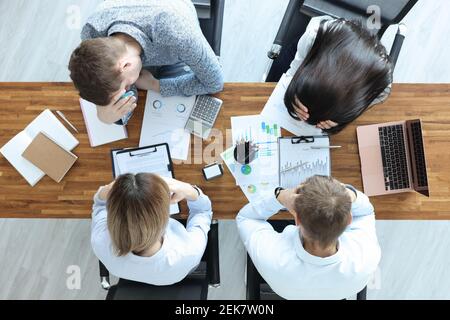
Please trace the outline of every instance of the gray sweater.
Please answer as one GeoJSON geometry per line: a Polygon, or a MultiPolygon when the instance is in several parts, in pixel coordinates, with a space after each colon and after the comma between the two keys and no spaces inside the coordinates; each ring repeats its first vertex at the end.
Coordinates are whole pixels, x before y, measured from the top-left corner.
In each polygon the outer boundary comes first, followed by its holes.
{"type": "Polygon", "coordinates": [[[160,80],[160,88],[162,96],[184,95],[188,96],[193,95],[211,93],[221,91],[223,87],[223,78],[222,69],[217,57],[203,35],[199,25],[195,9],[190,0],[107,0],[100,4],[97,9],[88,19],[82,30],[81,36],[82,40],[100,37],[106,37],[118,32],[127,34],[135,39],[143,49],[141,57],[144,68],[168,65],[172,65],[181,62],[189,66],[190,71],[178,77],[160,80]]]}

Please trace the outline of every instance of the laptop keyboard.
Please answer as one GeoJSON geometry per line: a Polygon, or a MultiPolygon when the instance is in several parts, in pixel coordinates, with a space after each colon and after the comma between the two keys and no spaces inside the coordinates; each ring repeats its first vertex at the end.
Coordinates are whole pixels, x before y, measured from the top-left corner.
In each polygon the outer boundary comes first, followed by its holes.
{"type": "Polygon", "coordinates": [[[379,127],[379,135],[382,159],[383,163],[383,170],[385,181],[385,190],[395,190],[408,188],[410,187],[409,180],[407,162],[403,129],[403,125],[394,125],[390,126],[379,127]]]}
{"type": "Polygon", "coordinates": [[[424,149],[422,137],[422,133],[421,126],[420,122],[413,122],[411,124],[413,143],[415,152],[414,153],[415,160],[416,164],[417,180],[418,186],[423,187],[428,186],[427,180],[426,165],[424,155],[424,149]]]}
{"type": "Polygon", "coordinates": [[[192,112],[191,117],[201,120],[206,124],[212,127],[221,107],[222,101],[213,97],[205,95],[200,95],[197,99],[192,112]]]}

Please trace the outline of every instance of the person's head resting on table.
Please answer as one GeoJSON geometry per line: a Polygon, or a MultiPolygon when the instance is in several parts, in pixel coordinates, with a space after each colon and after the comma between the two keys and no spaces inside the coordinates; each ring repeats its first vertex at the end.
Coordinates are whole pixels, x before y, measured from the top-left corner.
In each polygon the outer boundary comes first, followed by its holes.
{"type": "Polygon", "coordinates": [[[113,247],[117,256],[124,256],[130,253],[141,256],[152,256],[161,248],[165,231],[168,224],[170,213],[170,204],[175,203],[185,198],[189,200],[195,200],[199,197],[197,191],[189,184],[172,179],[162,178],[157,175],[149,173],[141,173],[137,174],[125,174],[120,176],[114,181],[102,189],[100,197],[106,200],[106,206],[108,214],[107,224],[113,247]]]}
{"type": "Polygon", "coordinates": [[[294,75],[285,94],[284,101],[289,114],[295,119],[305,121],[320,128],[329,133],[337,133],[366,110],[391,82],[392,78],[392,64],[384,46],[380,42],[376,35],[371,35],[368,30],[359,23],[340,19],[336,19],[324,27],[325,20],[321,22],[314,44],[302,63],[294,75]]]}
{"type": "Polygon", "coordinates": [[[145,89],[153,89],[159,91],[159,81],[152,76],[150,72],[142,68],[141,53],[142,49],[138,42],[128,35],[117,33],[112,36],[85,40],[74,50],[70,58],[69,65],[70,76],[76,88],[79,92],[81,98],[91,102],[98,106],[105,107],[117,106],[121,114],[99,117],[103,121],[109,123],[115,122],[122,116],[133,110],[136,106],[135,102],[136,98],[132,96],[122,99],[121,96],[134,84],[138,85],[140,79],[150,87],[145,89]]]}
{"type": "Polygon", "coordinates": [[[278,197],[279,202],[292,214],[299,229],[305,250],[311,254],[316,256],[323,257],[331,256],[337,252],[338,239],[347,227],[352,221],[351,207],[356,195],[337,180],[331,177],[321,176],[316,175],[308,179],[298,187],[293,189],[288,189],[281,191],[278,197]]]}

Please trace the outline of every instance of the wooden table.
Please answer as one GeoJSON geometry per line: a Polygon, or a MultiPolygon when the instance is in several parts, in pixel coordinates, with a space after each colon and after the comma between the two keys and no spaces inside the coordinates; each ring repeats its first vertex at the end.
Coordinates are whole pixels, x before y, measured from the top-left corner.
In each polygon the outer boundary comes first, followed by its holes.
{"type": "MultiPolygon", "coordinates": [[[[8,162],[0,155],[0,217],[45,218],[90,218],[92,198],[99,186],[107,183],[112,179],[109,149],[136,146],[139,141],[145,95],[144,91],[140,93],[138,107],[128,126],[129,139],[94,148],[90,147],[76,92],[70,83],[0,83],[0,147],[17,134],[44,109],[62,110],[66,116],[81,132],[75,136],[81,142],[73,151],[80,158],[59,185],[46,176],[34,187],[30,186],[8,162]]],[[[359,125],[421,117],[423,124],[431,197],[429,198],[413,193],[375,197],[371,199],[376,209],[377,219],[450,219],[450,84],[395,84],[391,95],[387,102],[371,109],[340,133],[331,138],[332,144],[343,145],[342,149],[332,150],[332,174],[340,180],[361,189],[362,185],[355,127],[359,125]]],[[[207,182],[203,178],[201,172],[202,164],[176,164],[175,169],[176,177],[200,186],[212,200],[215,219],[232,219],[247,200],[226,168],[224,177],[207,182]]],[[[259,114],[275,85],[270,83],[227,83],[223,92],[218,95],[225,103],[215,127],[222,130],[230,129],[230,116],[259,114]]],[[[202,144],[200,139],[194,138],[191,143],[198,148],[191,147],[191,153],[197,152],[202,144]]],[[[222,147],[213,154],[218,158],[222,147]]],[[[211,146],[209,142],[203,142],[203,147],[211,146]]],[[[288,215],[278,215],[277,218],[286,218],[288,215]]],[[[182,204],[182,211],[186,213],[186,206],[182,204]]],[[[227,146],[231,143],[229,134],[227,140],[227,146]]],[[[220,140],[218,146],[225,145],[220,140]]],[[[189,159],[194,159],[190,153],[189,159]]]]}

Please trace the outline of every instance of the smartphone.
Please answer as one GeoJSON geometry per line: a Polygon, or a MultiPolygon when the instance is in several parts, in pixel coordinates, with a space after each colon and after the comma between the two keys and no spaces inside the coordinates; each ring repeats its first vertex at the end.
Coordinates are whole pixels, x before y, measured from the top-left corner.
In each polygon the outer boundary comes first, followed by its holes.
{"type": "Polygon", "coordinates": [[[223,175],[223,169],[222,165],[217,163],[214,163],[206,166],[202,169],[203,175],[206,180],[210,180],[223,175]]]}
{"type": "MultiPolygon", "coordinates": [[[[116,122],[115,123],[119,125],[126,125],[131,117],[133,112],[130,112],[125,115],[119,120],[116,122]]],[[[119,102],[122,99],[130,97],[135,95],[134,92],[130,90],[131,91],[127,91],[119,98],[119,102]]]]}
{"type": "Polygon", "coordinates": [[[134,92],[132,91],[126,91],[120,98],[119,100],[133,96],[134,96],[134,92]]]}

